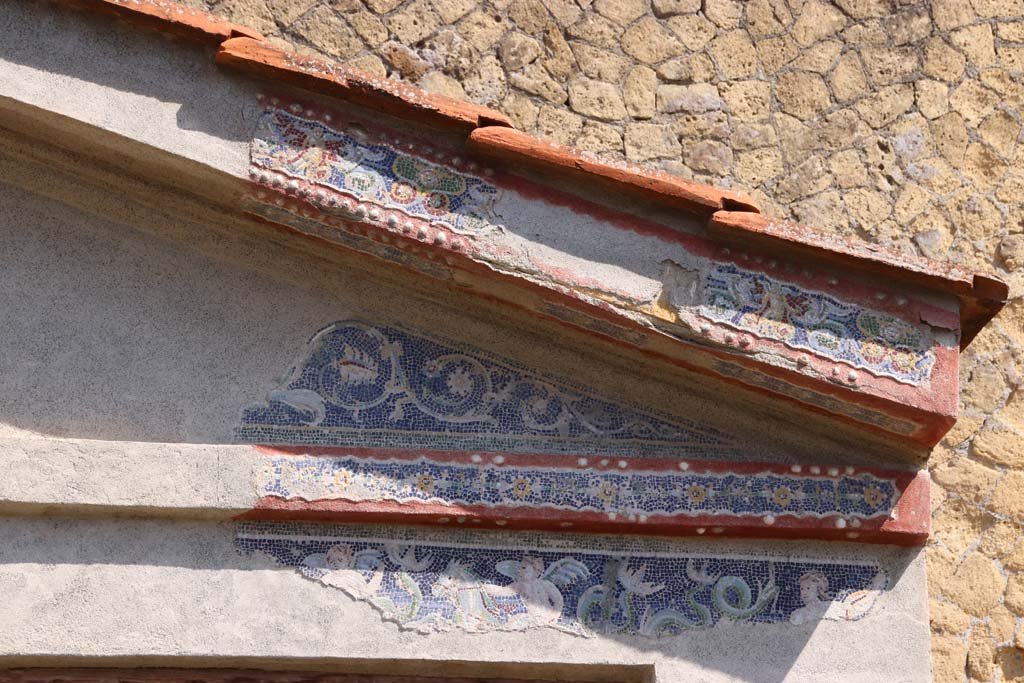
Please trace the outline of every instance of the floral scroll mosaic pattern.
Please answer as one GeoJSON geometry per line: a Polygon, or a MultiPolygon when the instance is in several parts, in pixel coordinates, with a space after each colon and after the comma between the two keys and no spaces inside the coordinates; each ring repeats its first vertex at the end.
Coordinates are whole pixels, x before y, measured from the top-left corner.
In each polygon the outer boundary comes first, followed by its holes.
{"type": "Polygon", "coordinates": [[[344,131],[336,130],[319,121],[308,119],[280,109],[266,109],[260,117],[251,148],[251,163],[257,168],[281,173],[297,179],[430,222],[440,223],[457,232],[472,233],[494,221],[493,206],[500,193],[496,187],[481,178],[401,152],[386,144],[371,140],[369,134],[356,126],[344,131]]]}
{"type": "Polygon", "coordinates": [[[866,473],[816,477],[770,473],[738,474],[728,472],[656,471],[601,471],[583,466],[578,469],[441,462],[422,458],[407,460],[354,456],[286,456],[272,458],[259,475],[258,494],[286,499],[414,502],[511,508],[528,507],[577,512],[593,511],[626,517],[657,515],[725,515],[737,517],[787,516],[817,519],[834,515],[856,520],[887,516],[900,495],[895,482],[866,473]]]}
{"type": "Polygon", "coordinates": [[[427,633],[459,629],[469,632],[512,631],[549,627],[582,636],[602,634],[665,639],[727,622],[803,624],[822,620],[853,620],[865,617],[888,586],[887,574],[875,563],[835,562],[771,557],[695,555],[638,551],[505,546],[495,547],[445,541],[399,541],[351,535],[318,526],[252,524],[241,527],[235,541],[241,553],[262,553],[316,581],[374,606],[384,618],[405,628],[427,633]]]}
{"type": "Polygon", "coordinates": [[[283,387],[268,394],[267,402],[244,410],[237,437],[252,443],[332,446],[407,447],[440,450],[477,450],[552,453],[677,456],[711,452],[732,453],[730,438],[720,432],[602,397],[574,383],[536,373],[510,361],[476,350],[390,327],[342,321],[329,326],[311,338],[307,352],[283,387]]]}
{"type": "Polygon", "coordinates": [[[928,380],[936,360],[931,332],[925,327],[912,324],[897,316],[842,302],[828,295],[777,281],[765,275],[741,269],[732,264],[715,264],[705,278],[705,301],[699,312],[708,319],[769,339],[780,341],[794,348],[806,350],[833,360],[843,362],[876,375],[890,377],[901,382],[916,385],[928,380]]]}

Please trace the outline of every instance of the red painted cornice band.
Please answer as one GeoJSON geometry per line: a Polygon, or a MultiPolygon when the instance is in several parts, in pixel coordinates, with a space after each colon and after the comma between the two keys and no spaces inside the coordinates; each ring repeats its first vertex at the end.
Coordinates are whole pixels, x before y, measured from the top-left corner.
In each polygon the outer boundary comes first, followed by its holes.
{"type": "MultiPolygon", "coordinates": [[[[609,506],[606,510],[561,508],[546,501],[517,504],[472,504],[456,500],[445,500],[443,492],[434,490],[427,500],[401,500],[368,492],[364,495],[328,495],[333,486],[331,477],[314,478],[318,485],[311,490],[283,491],[273,484],[271,493],[265,485],[273,481],[273,474],[257,486],[262,495],[254,507],[237,519],[281,521],[360,522],[517,530],[536,530],[645,535],[768,538],[806,538],[913,546],[924,545],[930,532],[929,473],[868,468],[646,458],[570,458],[560,455],[474,453],[431,451],[283,446],[258,446],[277,467],[317,467],[316,461],[338,457],[357,470],[361,463],[385,462],[411,464],[428,479],[431,465],[453,464],[468,468],[476,481],[488,470],[498,479],[520,477],[524,487],[532,487],[531,478],[548,470],[552,472],[576,470],[599,481],[609,506]],[[732,488],[739,499],[773,493],[782,497],[784,507],[765,513],[720,510],[716,512],[627,512],[611,503],[635,485],[644,491],[644,475],[656,475],[668,480],[677,479],[678,496],[703,502],[732,488]],[[801,512],[798,497],[835,495],[841,490],[847,505],[859,496],[877,495],[878,511],[866,516],[838,512],[816,515],[801,512]],[[610,473],[618,483],[614,485],[599,478],[610,473]],[[758,479],[773,482],[765,489],[758,479]],[[718,484],[711,483],[716,476],[723,477],[718,484]],[[892,487],[891,497],[882,488],[892,487]]],[[[342,466],[345,476],[356,476],[342,466]]]]}

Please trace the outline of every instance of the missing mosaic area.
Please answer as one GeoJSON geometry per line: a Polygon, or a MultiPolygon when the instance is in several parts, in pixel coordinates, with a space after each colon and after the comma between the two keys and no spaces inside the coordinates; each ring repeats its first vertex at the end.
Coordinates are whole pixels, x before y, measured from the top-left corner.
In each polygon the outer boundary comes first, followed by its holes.
{"type": "Polygon", "coordinates": [[[268,394],[266,403],[245,409],[237,433],[239,439],[254,443],[557,453],[631,455],[732,453],[732,439],[716,430],[595,395],[580,385],[529,370],[507,359],[447,341],[441,341],[400,329],[351,321],[332,324],[313,336],[303,359],[294,368],[287,383],[268,394]]]}
{"type": "Polygon", "coordinates": [[[933,336],[926,326],[912,324],[897,316],[844,302],[822,292],[807,290],[731,264],[718,263],[707,273],[704,284],[704,302],[699,308],[700,314],[710,320],[834,360],[874,374],[918,386],[929,378],[936,361],[933,336]]]}
{"type": "Polygon", "coordinates": [[[290,456],[273,458],[258,471],[257,495],[309,501],[335,499],[357,502],[378,501],[484,506],[495,508],[543,508],[576,512],[600,512],[632,519],[657,515],[688,516],[716,515],[753,518],[789,516],[800,519],[818,519],[835,516],[864,520],[888,516],[900,494],[895,482],[866,473],[831,477],[799,476],[766,472],[757,474],[635,471],[602,471],[584,466],[573,468],[441,462],[424,458],[411,460],[349,456],[290,456]]]}
{"type": "Polygon", "coordinates": [[[759,624],[805,624],[822,620],[849,621],[865,618],[888,587],[888,575],[875,563],[723,555],[611,552],[597,548],[559,549],[510,545],[493,547],[437,541],[413,542],[340,534],[306,535],[283,524],[241,527],[235,541],[239,552],[264,554],[310,578],[374,606],[384,618],[410,630],[428,633],[458,629],[468,632],[516,631],[549,627],[579,636],[614,635],[661,639],[710,628],[725,622],[759,624]]]}
{"type": "Polygon", "coordinates": [[[841,415],[900,434],[911,435],[919,428],[915,423],[894,417],[884,413],[850,403],[816,391],[795,385],[778,378],[734,364],[716,360],[712,366],[715,372],[771,391],[775,393],[797,399],[805,403],[825,409],[833,413],[841,415]]]}
{"type": "Polygon", "coordinates": [[[620,326],[597,317],[591,316],[571,308],[549,302],[542,302],[538,309],[542,313],[548,314],[557,319],[575,326],[615,339],[639,346],[646,345],[648,338],[646,334],[620,326]]]}
{"type": "Polygon", "coordinates": [[[451,270],[443,265],[420,257],[408,251],[351,233],[342,228],[303,216],[282,201],[280,206],[268,206],[257,200],[248,207],[253,213],[278,224],[285,225],[311,236],[323,238],[358,252],[423,274],[439,280],[451,280],[451,270]]]}
{"type": "Polygon", "coordinates": [[[343,131],[281,109],[265,109],[260,116],[251,145],[251,163],[256,168],[283,173],[290,177],[306,181],[388,209],[400,211],[408,216],[443,225],[456,232],[472,234],[496,222],[493,206],[501,194],[498,188],[482,178],[403,152],[377,139],[356,124],[343,131]]]}

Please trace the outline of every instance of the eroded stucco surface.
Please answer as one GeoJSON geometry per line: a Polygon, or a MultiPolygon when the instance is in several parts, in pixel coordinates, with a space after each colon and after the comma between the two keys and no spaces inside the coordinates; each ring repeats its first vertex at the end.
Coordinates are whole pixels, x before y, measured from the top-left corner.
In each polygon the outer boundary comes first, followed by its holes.
{"type": "Polygon", "coordinates": [[[1024,548],[1020,522],[1024,515],[1024,350],[1024,159],[1019,142],[1024,101],[1024,4],[1019,0],[838,0],[834,3],[794,0],[576,0],[222,0],[206,4],[214,11],[287,42],[444,93],[495,106],[513,118],[518,127],[612,158],[626,158],[752,193],[766,211],[981,270],[993,270],[1011,279],[1011,304],[973,343],[963,357],[960,422],[932,454],[935,535],[929,553],[935,678],[939,681],[1023,680],[1024,548]]]}

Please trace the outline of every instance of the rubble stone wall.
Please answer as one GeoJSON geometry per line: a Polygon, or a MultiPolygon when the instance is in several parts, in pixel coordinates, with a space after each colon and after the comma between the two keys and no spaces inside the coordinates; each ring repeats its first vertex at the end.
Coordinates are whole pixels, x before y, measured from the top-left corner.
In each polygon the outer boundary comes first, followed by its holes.
{"type": "Polygon", "coordinates": [[[1024,0],[750,0],[190,0],[304,52],[322,54],[438,92],[495,107],[509,115],[519,128],[613,159],[624,158],[751,194],[767,212],[980,270],[994,270],[1010,280],[1012,303],[973,343],[963,357],[961,420],[932,454],[934,537],[929,550],[934,677],[938,681],[1024,681],[1024,321],[1024,0]]]}

